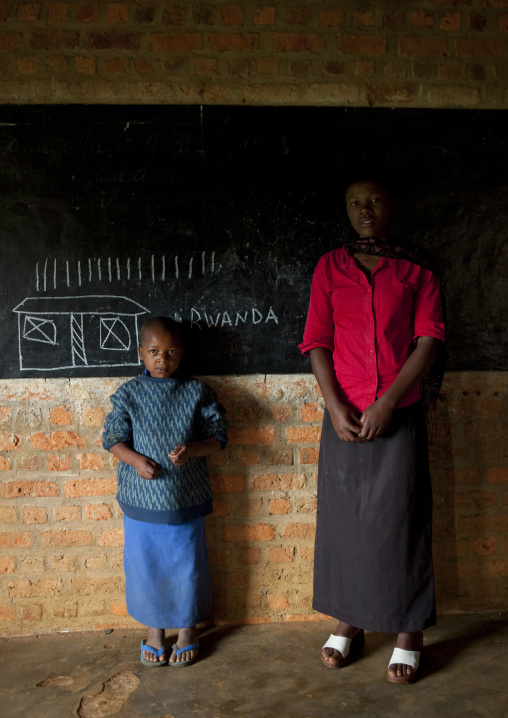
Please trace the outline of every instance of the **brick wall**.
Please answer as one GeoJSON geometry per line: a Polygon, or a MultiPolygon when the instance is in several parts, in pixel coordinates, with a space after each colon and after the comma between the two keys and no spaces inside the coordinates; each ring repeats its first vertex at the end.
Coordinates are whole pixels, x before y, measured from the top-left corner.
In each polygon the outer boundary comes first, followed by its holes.
{"type": "Polygon", "coordinates": [[[354,0],[301,0],[293,2],[185,2],[12,2],[0,0],[0,102],[17,103],[152,103],[291,104],[506,108],[508,69],[508,0],[404,0],[361,2],[354,0]]]}
{"type": "MultiPolygon", "coordinates": [[[[115,458],[99,448],[103,419],[110,409],[108,397],[121,382],[115,379],[3,380],[0,384],[0,468],[2,472],[0,519],[0,618],[3,634],[134,625],[125,612],[122,564],[122,520],[115,499],[115,458]]],[[[311,375],[207,378],[228,410],[231,431],[229,447],[209,461],[216,510],[207,522],[217,621],[242,623],[323,618],[311,610],[313,545],[315,525],[317,459],[323,402],[311,375]]],[[[435,430],[437,439],[431,448],[435,511],[434,520],[438,611],[497,610],[506,605],[508,582],[508,471],[503,439],[507,432],[507,374],[460,372],[446,375],[435,430]]]]}
{"type": "MultiPolygon", "coordinates": [[[[11,2],[0,0],[0,103],[114,103],[324,105],[507,108],[508,50],[508,0],[401,0],[378,2],[300,0],[296,2],[11,2]]],[[[125,613],[122,568],[122,522],[115,500],[114,458],[100,449],[100,434],[110,395],[120,383],[116,379],[0,380],[0,632],[12,634],[133,624],[125,613]]],[[[230,414],[231,440],[226,451],[211,458],[210,467],[215,495],[215,514],[207,520],[217,620],[240,623],[321,618],[310,609],[318,445],[322,402],[311,375],[209,378],[230,414]]],[[[508,566],[508,470],[506,466],[506,373],[459,372],[446,376],[431,454],[435,499],[435,555],[439,612],[495,610],[506,606],[508,566]]]]}

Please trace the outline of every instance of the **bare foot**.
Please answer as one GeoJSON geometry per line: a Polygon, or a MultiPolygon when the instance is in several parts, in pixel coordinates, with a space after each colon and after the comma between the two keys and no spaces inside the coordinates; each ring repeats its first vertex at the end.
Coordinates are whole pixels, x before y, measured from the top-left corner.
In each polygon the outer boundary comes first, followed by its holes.
{"type": "MultiPolygon", "coordinates": [[[[178,638],[176,644],[179,649],[192,645],[198,644],[199,642],[197,631],[195,626],[187,628],[181,628],[179,631],[178,638]]],[[[197,657],[198,649],[193,649],[191,650],[182,652],[177,656],[174,649],[169,660],[170,663],[178,663],[193,660],[197,657]]]]}
{"type": "MultiPolygon", "coordinates": [[[[421,631],[409,633],[399,633],[397,638],[396,647],[408,651],[421,651],[423,643],[423,635],[421,631]]],[[[411,677],[415,670],[409,665],[397,663],[398,664],[391,664],[388,669],[388,676],[394,678],[411,677]]]]}
{"type": "MultiPolygon", "coordinates": [[[[322,649],[322,661],[326,666],[334,668],[339,667],[339,665],[345,658],[338,650],[328,647],[322,649]]],[[[341,621],[338,625],[336,630],[333,635],[353,639],[358,634],[361,629],[342,622],[341,621]]]]}
{"type": "MultiPolygon", "coordinates": [[[[146,644],[159,651],[164,645],[164,641],[165,633],[164,629],[150,628],[148,630],[148,635],[146,640],[146,644]]],[[[153,653],[149,651],[143,650],[143,658],[150,662],[161,662],[166,661],[166,652],[162,653],[159,658],[153,653]]]]}

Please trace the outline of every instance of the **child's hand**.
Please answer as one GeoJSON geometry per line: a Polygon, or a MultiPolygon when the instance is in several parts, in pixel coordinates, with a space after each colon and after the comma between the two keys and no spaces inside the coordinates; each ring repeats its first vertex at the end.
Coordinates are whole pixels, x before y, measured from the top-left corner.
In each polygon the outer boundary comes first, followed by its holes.
{"type": "Polygon", "coordinates": [[[190,445],[188,444],[181,444],[174,448],[169,454],[169,457],[173,464],[173,465],[178,466],[185,464],[191,456],[190,445]]]}
{"type": "Polygon", "coordinates": [[[137,455],[139,456],[133,465],[137,472],[140,477],[149,480],[155,478],[159,475],[160,471],[158,466],[156,462],[148,457],[142,455],[137,455]]]}

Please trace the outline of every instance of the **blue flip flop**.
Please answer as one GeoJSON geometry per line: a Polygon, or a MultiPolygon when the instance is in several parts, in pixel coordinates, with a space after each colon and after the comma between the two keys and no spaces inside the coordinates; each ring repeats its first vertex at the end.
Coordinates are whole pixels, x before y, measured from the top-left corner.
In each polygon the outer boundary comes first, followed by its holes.
{"type": "Polygon", "coordinates": [[[158,650],[147,644],[145,638],[141,642],[141,663],[149,667],[158,667],[166,665],[168,663],[167,659],[163,661],[150,661],[144,658],[143,657],[143,651],[148,651],[146,652],[152,653],[159,658],[166,650],[165,646],[158,650]]]}
{"type": "MultiPolygon", "coordinates": [[[[190,645],[180,649],[175,642],[172,647],[177,657],[182,653],[192,650],[200,650],[200,643],[190,645]]],[[[189,665],[195,662],[197,658],[197,654],[194,658],[185,661],[177,662],[173,662],[169,661],[168,664],[171,667],[181,667],[189,665]]]]}

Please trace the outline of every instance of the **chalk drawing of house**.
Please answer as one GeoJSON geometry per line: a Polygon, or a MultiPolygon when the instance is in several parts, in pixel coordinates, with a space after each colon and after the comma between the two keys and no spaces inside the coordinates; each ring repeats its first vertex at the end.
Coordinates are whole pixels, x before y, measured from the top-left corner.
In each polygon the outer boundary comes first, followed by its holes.
{"type": "Polygon", "coordinates": [[[32,370],[49,371],[70,368],[130,366],[140,364],[137,351],[138,339],[138,317],[150,311],[127,297],[106,295],[88,295],[67,297],[28,297],[12,310],[18,315],[19,356],[20,370],[32,370]]]}

